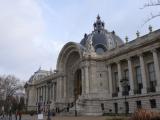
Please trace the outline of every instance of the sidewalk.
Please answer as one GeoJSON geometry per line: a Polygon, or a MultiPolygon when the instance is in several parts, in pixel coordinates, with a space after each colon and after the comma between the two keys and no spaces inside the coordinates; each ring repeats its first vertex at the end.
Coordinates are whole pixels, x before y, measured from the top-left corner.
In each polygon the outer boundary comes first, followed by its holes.
{"type": "MultiPolygon", "coordinates": [[[[95,116],[76,116],[78,117],[70,116],[55,116],[50,118],[52,119],[50,120],[106,120],[108,118],[110,117],[102,116],[97,116],[99,117],[95,116]]],[[[37,115],[32,116],[28,115],[23,115],[22,118],[22,120],[37,120],[37,115]]],[[[43,120],[47,120],[47,116],[45,116],[43,120]]]]}

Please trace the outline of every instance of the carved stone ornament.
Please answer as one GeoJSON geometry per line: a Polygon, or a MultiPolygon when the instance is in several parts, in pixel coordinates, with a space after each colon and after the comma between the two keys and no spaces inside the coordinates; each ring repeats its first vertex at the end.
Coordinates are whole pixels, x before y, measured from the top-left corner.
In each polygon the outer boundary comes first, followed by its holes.
{"type": "Polygon", "coordinates": [[[87,52],[91,53],[96,51],[94,49],[94,48],[92,44],[92,35],[90,35],[87,40],[86,46],[87,50],[87,52]]]}

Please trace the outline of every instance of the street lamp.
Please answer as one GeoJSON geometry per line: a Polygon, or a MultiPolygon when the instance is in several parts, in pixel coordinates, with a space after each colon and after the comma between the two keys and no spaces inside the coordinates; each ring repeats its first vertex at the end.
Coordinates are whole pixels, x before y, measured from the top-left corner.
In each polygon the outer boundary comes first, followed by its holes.
{"type": "Polygon", "coordinates": [[[75,108],[75,116],[77,116],[77,114],[76,103],[77,93],[77,89],[75,87],[74,92],[74,96],[75,108]]]}
{"type": "Polygon", "coordinates": [[[120,80],[121,85],[123,89],[123,93],[122,91],[123,94],[121,94],[125,96],[124,100],[125,98],[125,115],[127,116],[128,111],[127,108],[126,96],[128,95],[129,87],[129,83],[127,82],[129,82],[127,78],[124,78],[120,80]]]}

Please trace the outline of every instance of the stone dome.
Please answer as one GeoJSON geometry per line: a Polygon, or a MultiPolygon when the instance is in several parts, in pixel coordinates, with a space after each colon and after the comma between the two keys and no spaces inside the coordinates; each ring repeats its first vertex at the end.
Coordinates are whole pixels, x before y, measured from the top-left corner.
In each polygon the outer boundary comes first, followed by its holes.
{"type": "Polygon", "coordinates": [[[45,77],[50,75],[51,73],[51,71],[41,70],[41,67],[35,72],[34,73],[30,78],[29,81],[31,83],[35,81],[40,80],[45,77]]]}
{"type": "Polygon", "coordinates": [[[95,30],[91,32],[93,33],[87,34],[89,35],[85,34],[83,39],[81,40],[80,44],[84,46],[86,46],[87,41],[91,39],[92,41],[92,45],[93,45],[95,50],[97,53],[101,53],[106,52],[106,51],[114,48],[123,44],[125,43],[121,40],[121,38],[116,35],[114,31],[110,32],[107,31],[104,27],[105,27],[105,23],[101,21],[100,17],[98,14],[96,22],[93,25],[94,29],[95,30]]]}

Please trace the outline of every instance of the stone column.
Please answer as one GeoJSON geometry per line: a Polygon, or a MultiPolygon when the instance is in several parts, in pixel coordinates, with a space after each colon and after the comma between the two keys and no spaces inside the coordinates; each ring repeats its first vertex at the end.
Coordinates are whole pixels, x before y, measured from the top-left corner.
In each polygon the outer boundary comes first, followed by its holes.
{"type": "Polygon", "coordinates": [[[60,85],[61,83],[60,76],[57,80],[57,100],[59,100],[61,96],[61,86],[60,85]]]}
{"type": "Polygon", "coordinates": [[[53,95],[52,97],[53,93],[53,83],[51,81],[50,90],[50,100],[52,100],[52,99],[53,95]]]}
{"type": "Polygon", "coordinates": [[[108,65],[108,71],[109,75],[108,73],[109,77],[109,91],[112,98],[113,89],[112,86],[113,88],[112,83],[112,78],[111,65],[108,65]]]}
{"type": "Polygon", "coordinates": [[[84,70],[85,68],[85,85],[86,83],[85,90],[87,91],[85,91],[87,95],[89,92],[89,78],[88,74],[89,70],[88,71],[88,66],[85,66],[84,70]]]}
{"type": "Polygon", "coordinates": [[[42,101],[44,101],[44,86],[42,86],[42,101]]]}
{"type": "Polygon", "coordinates": [[[54,85],[55,86],[54,91],[54,101],[58,100],[57,99],[57,82],[55,82],[54,85]]]}
{"type": "Polygon", "coordinates": [[[39,87],[39,101],[41,101],[41,96],[40,98],[41,94],[41,87],[39,87]]]}
{"type": "Polygon", "coordinates": [[[46,95],[46,84],[45,87],[45,99],[44,99],[46,103],[46,98],[47,100],[46,95]]]}
{"type": "Polygon", "coordinates": [[[45,103],[45,86],[43,86],[43,100],[45,103]]]}
{"type": "Polygon", "coordinates": [[[50,84],[48,84],[48,103],[50,100],[50,84]]]}
{"type": "Polygon", "coordinates": [[[54,102],[54,95],[55,85],[56,84],[52,83],[53,84],[52,93],[52,97],[53,95],[52,99],[54,102]]]}
{"type": "Polygon", "coordinates": [[[133,74],[133,70],[132,65],[131,58],[128,58],[128,63],[129,77],[129,81],[130,89],[129,94],[132,95],[133,95],[134,87],[133,74]]]}
{"type": "Polygon", "coordinates": [[[120,82],[122,78],[122,74],[120,62],[121,61],[117,62],[118,74],[118,83],[119,91],[118,95],[119,97],[122,96],[122,87],[120,82]]]}
{"type": "Polygon", "coordinates": [[[42,85],[40,88],[40,94],[41,98],[40,96],[40,100],[41,102],[43,98],[42,97],[42,85]]]}
{"type": "Polygon", "coordinates": [[[38,95],[39,97],[38,92],[38,88],[36,89],[37,91],[37,104],[38,102],[38,95]]]}
{"type": "Polygon", "coordinates": [[[37,89],[38,91],[38,95],[37,98],[38,96],[38,101],[36,102],[39,102],[40,90],[39,86],[37,89]]]}
{"type": "Polygon", "coordinates": [[[59,99],[59,80],[57,78],[56,87],[56,101],[60,100],[59,99]]]}
{"type": "Polygon", "coordinates": [[[46,103],[48,100],[48,85],[46,85],[46,103]]]}
{"type": "Polygon", "coordinates": [[[66,98],[66,76],[63,77],[64,83],[63,88],[64,86],[64,92],[63,90],[64,94],[64,98],[66,98]]]}
{"type": "Polygon", "coordinates": [[[96,76],[97,78],[97,74],[96,70],[97,72],[96,67],[96,61],[92,60],[90,60],[89,69],[89,82],[90,80],[89,85],[89,89],[90,93],[97,93],[99,88],[98,88],[97,84],[101,83],[98,81],[97,82],[96,76]]]}
{"type": "Polygon", "coordinates": [[[143,86],[142,93],[147,93],[147,81],[146,76],[145,65],[144,61],[143,56],[141,53],[139,56],[140,61],[140,65],[142,78],[142,82],[143,86]]]}
{"type": "Polygon", "coordinates": [[[39,87],[39,101],[41,101],[41,96],[40,98],[41,94],[41,87],[39,87]]]}
{"type": "Polygon", "coordinates": [[[82,76],[82,95],[85,94],[85,70],[82,66],[81,70],[82,74],[81,78],[82,76]]]}
{"type": "Polygon", "coordinates": [[[62,77],[60,77],[59,80],[59,97],[61,100],[62,96],[62,77]]]}
{"type": "Polygon", "coordinates": [[[160,91],[160,67],[159,69],[160,65],[159,67],[158,55],[156,49],[153,49],[152,51],[154,63],[155,72],[157,84],[156,89],[156,91],[160,91]]]}

